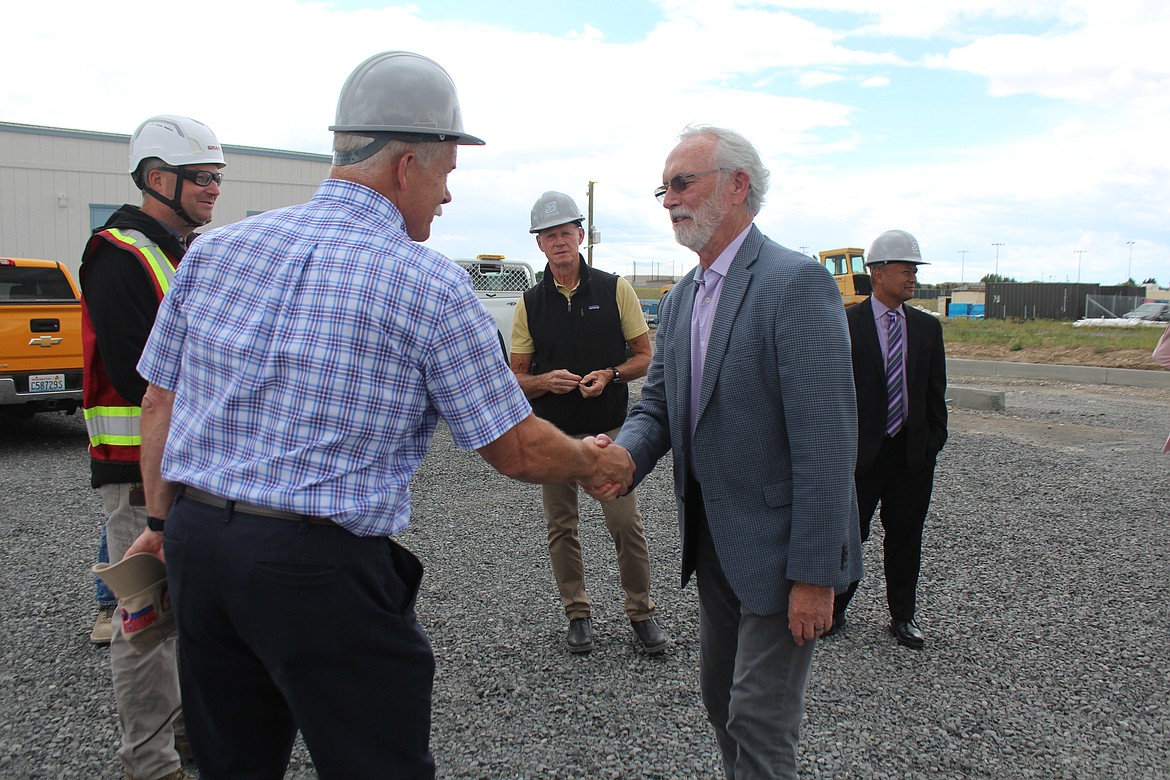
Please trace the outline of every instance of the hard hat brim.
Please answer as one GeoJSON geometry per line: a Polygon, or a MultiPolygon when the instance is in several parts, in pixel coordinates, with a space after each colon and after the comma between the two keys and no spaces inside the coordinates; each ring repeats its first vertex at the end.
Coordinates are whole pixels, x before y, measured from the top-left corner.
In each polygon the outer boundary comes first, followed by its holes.
{"type": "Polygon", "coordinates": [[[537,234],[545,230],[570,224],[574,224],[579,227],[583,227],[584,218],[577,218],[543,226],[536,228],[531,228],[529,232],[532,234],[537,234]]]}
{"type": "Polygon", "coordinates": [[[926,265],[931,263],[926,261],[910,259],[888,259],[870,262],[866,262],[866,267],[873,267],[881,265],[885,265],[899,263],[903,263],[915,265],[926,265]]]}
{"type": "Polygon", "coordinates": [[[397,140],[412,142],[440,142],[452,140],[459,145],[486,145],[485,141],[468,133],[445,130],[430,131],[410,126],[397,126],[385,125],[379,126],[357,125],[334,125],[327,128],[333,132],[346,132],[371,137],[375,134],[389,134],[397,140]]]}

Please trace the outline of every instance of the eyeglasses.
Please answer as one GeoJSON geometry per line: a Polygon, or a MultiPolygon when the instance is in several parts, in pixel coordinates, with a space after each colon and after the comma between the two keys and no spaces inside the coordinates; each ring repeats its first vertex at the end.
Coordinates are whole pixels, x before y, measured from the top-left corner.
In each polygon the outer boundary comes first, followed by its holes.
{"type": "Polygon", "coordinates": [[[667,183],[655,189],[654,194],[659,202],[663,203],[668,190],[673,190],[677,193],[681,194],[699,177],[710,173],[734,170],[726,167],[720,167],[714,169],[693,173],[676,175],[667,183]]]}
{"type": "Polygon", "coordinates": [[[204,171],[192,171],[183,168],[160,166],[160,169],[166,171],[174,173],[186,180],[194,182],[197,186],[204,187],[208,186],[213,182],[218,185],[222,183],[224,177],[224,173],[204,171]]]}

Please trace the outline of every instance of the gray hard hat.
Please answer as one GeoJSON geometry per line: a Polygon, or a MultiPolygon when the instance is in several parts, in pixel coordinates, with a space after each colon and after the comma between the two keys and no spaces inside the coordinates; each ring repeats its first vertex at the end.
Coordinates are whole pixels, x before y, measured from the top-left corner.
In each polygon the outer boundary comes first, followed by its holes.
{"type": "Polygon", "coordinates": [[[929,264],[922,260],[919,245],[915,237],[906,231],[898,230],[889,230],[878,236],[872,243],[866,256],[866,267],[902,262],[917,265],[929,264]]]}
{"type": "Polygon", "coordinates": [[[563,193],[552,191],[547,191],[535,203],[531,212],[531,224],[530,233],[537,233],[545,229],[574,222],[580,225],[585,218],[571,197],[563,193]]]}
{"type": "Polygon", "coordinates": [[[328,129],[335,132],[348,132],[375,138],[375,143],[355,152],[335,153],[335,165],[351,164],[374,154],[390,139],[418,142],[451,141],[463,145],[484,145],[483,140],[464,132],[459,101],[452,78],[440,65],[424,56],[404,51],[388,51],[369,57],[354,70],[344,84],[338,102],[335,124],[328,129]]]}

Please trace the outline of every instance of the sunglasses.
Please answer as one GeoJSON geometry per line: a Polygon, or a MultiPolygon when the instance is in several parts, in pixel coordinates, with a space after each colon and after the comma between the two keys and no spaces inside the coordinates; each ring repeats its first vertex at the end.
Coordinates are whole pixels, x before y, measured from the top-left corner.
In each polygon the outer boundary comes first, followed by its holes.
{"type": "Polygon", "coordinates": [[[193,171],[181,168],[160,166],[160,169],[166,171],[174,173],[184,179],[192,182],[201,187],[209,186],[214,181],[217,185],[221,184],[224,178],[224,174],[218,172],[200,171],[193,171]]]}
{"type": "Polygon", "coordinates": [[[654,194],[659,202],[663,203],[668,190],[672,190],[680,194],[683,192],[700,176],[716,172],[734,170],[726,167],[720,167],[713,169],[694,173],[682,174],[676,175],[665,184],[655,189],[654,194]]]}

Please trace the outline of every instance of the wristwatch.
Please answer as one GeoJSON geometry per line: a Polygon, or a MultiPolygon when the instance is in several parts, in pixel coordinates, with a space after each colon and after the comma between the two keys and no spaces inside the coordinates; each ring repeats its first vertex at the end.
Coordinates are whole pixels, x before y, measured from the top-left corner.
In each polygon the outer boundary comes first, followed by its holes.
{"type": "Polygon", "coordinates": [[[612,373],[613,376],[612,379],[613,382],[621,382],[621,374],[619,370],[615,367],[610,367],[609,369],[612,373]]]}
{"type": "Polygon", "coordinates": [[[157,532],[161,532],[164,530],[165,518],[159,518],[148,515],[146,523],[148,529],[157,532]]]}

